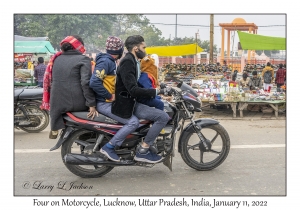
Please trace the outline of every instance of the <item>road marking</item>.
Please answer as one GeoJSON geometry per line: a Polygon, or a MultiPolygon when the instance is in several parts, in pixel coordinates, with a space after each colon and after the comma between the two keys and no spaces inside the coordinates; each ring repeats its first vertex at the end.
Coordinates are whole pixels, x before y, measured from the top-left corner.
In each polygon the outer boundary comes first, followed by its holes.
{"type": "Polygon", "coordinates": [[[51,149],[15,149],[15,153],[40,153],[53,152],[51,153],[56,152],[60,152],[60,149],[52,151],[49,150],[51,149]]]}
{"type": "MultiPolygon", "coordinates": [[[[265,144],[263,145],[231,145],[230,148],[233,149],[246,149],[263,148],[282,148],[287,146],[284,144],[265,144]]],[[[54,150],[55,151],[50,151],[50,149],[15,149],[15,153],[43,153],[52,152],[50,153],[56,152],[60,152],[60,149],[54,150]]],[[[214,148],[216,148],[215,146],[214,148]]]]}
{"type": "Polygon", "coordinates": [[[284,144],[265,144],[263,145],[231,145],[230,148],[243,148],[241,149],[250,148],[279,148],[287,146],[284,144]]]}

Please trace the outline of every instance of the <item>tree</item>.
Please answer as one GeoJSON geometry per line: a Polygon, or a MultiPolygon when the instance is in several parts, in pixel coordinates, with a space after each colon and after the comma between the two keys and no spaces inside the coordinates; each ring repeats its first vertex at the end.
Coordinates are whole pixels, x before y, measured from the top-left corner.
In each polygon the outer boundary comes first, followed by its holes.
{"type": "Polygon", "coordinates": [[[87,44],[86,48],[88,48],[92,45],[96,45],[105,43],[107,35],[111,33],[112,29],[111,23],[115,20],[115,15],[71,15],[56,15],[16,15],[14,25],[16,35],[29,36],[35,37],[36,36],[47,36],[54,48],[59,49],[59,44],[61,40],[65,37],[69,35],[75,34],[81,36],[87,44]],[[101,35],[100,37],[105,37],[104,41],[98,36],[101,35]]]}
{"type": "Polygon", "coordinates": [[[48,23],[49,25],[48,30],[48,34],[49,38],[54,44],[54,46],[58,47],[61,40],[65,37],[69,35],[76,34],[82,37],[85,43],[87,50],[90,50],[92,44],[93,48],[97,50],[99,45],[103,46],[107,37],[112,31],[112,26],[110,23],[115,20],[115,15],[92,15],[48,15],[48,23]]]}
{"type": "Polygon", "coordinates": [[[46,36],[46,29],[45,25],[47,25],[47,23],[44,15],[14,15],[14,34],[17,35],[26,36],[37,37],[41,37],[46,36]]]}
{"type": "MultiPolygon", "coordinates": [[[[205,52],[210,52],[210,42],[207,40],[205,40],[200,43],[200,47],[204,49],[205,52]]],[[[217,45],[214,45],[213,48],[213,52],[216,53],[217,53],[217,45]]]]}
{"type": "MultiPolygon", "coordinates": [[[[30,15],[26,14],[16,14],[14,17],[14,34],[16,35],[36,37],[38,36],[47,37],[55,49],[59,50],[60,46],[60,41],[67,36],[74,34],[81,36],[84,41],[85,47],[88,53],[95,52],[104,51],[105,47],[105,43],[108,36],[112,35],[120,37],[124,42],[128,36],[138,34],[144,36],[147,46],[162,46],[171,45],[190,44],[195,43],[195,37],[190,37],[167,39],[163,38],[160,30],[150,23],[149,19],[140,14],[114,14],[107,14],[103,15],[87,14],[37,14],[30,15]]],[[[198,45],[209,52],[209,41],[202,41],[198,38],[197,41],[198,45]]],[[[214,45],[214,51],[216,51],[216,45],[214,45]]]]}
{"type": "Polygon", "coordinates": [[[112,35],[117,36],[124,40],[130,35],[139,34],[144,37],[148,45],[154,45],[158,46],[164,44],[168,41],[161,37],[161,31],[152,25],[150,23],[148,19],[142,15],[96,15],[90,14],[86,15],[80,14],[69,14],[65,15],[55,14],[53,15],[15,15],[14,20],[14,31],[16,35],[36,37],[34,36],[47,36],[54,48],[59,49],[59,43],[66,36],[74,34],[81,36],[83,38],[87,51],[97,52],[105,49],[105,43],[108,36],[112,35]]]}
{"type": "Polygon", "coordinates": [[[161,37],[162,34],[160,30],[155,27],[155,26],[150,24],[149,19],[142,15],[117,15],[116,21],[115,21],[113,29],[113,34],[114,34],[119,37],[123,40],[125,41],[128,36],[133,35],[138,35],[136,34],[143,36],[148,46],[156,46],[165,45],[168,41],[161,37]]]}

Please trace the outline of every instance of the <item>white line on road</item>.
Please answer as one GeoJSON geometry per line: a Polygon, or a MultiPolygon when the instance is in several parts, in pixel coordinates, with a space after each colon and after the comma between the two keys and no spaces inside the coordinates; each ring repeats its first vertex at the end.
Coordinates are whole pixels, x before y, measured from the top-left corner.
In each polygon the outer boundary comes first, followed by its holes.
{"type": "Polygon", "coordinates": [[[267,144],[263,145],[233,145],[229,148],[243,148],[241,149],[250,148],[273,148],[284,147],[287,145],[283,144],[267,144]]]}
{"type": "MultiPolygon", "coordinates": [[[[281,148],[287,146],[284,144],[265,144],[263,145],[231,145],[230,148],[233,149],[244,149],[261,148],[281,148]]],[[[60,152],[60,149],[54,150],[55,151],[51,151],[48,149],[15,149],[15,153],[37,153],[56,152],[60,152]]],[[[214,148],[216,148],[215,146],[214,148]]]]}
{"type": "Polygon", "coordinates": [[[54,152],[60,152],[60,149],[54,150],[55,151],[50,151],[50,149],[15,149],[15,153],[39,153],[54,152]]]}

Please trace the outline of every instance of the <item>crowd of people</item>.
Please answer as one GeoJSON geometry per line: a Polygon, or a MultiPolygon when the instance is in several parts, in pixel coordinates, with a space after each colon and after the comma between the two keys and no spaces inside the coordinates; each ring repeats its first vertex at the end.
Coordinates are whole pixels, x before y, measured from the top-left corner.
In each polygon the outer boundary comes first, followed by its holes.
{"type": "MultiPolygon", "coordinates": [[[[124,43],[119,37],[109,36],[106,41],[106,52],[97,54],[95,61],[84,55],[85,50],[84,46],[84,42],[81,37],[75,35],[71,35],[62,40],[60,44],[61,50],[52,57],[47,66],[44,75],[42,84],[44,89],[43,100],[41,108],[50,110],[51,126],[49,137],[53,139],[57,138],[59,130],[65,128],[62,116],[63,113],[67,112],[88,110],[87,116],[92,119],[100,113],[113,119],[125,125],[113,136],[111,140],[100,149],[100,152],[108,157],[111,161],[120,161],[120,157],[116,153],[114,148],[121,145],[127,135],[136,130],[139,125],[139,119],[144,119],[152,121],[153,123],[143,141],[138,147],[134,159],[140,161],[151,163],[157,163],[163,159],[157,152],[153,144],[156,138],[163,130],[170,118],[163,110],[163,104],[159,95],[164,93],[165,89],[160,89],[158,78],[157,65],[154,57],[147,56],[145,51],[146,43],[143,37],[139,35],[129,36],[124,43]],[[124,54],[124,46],[128,51],[124,54]]],[[[37,77],[39,80],[39,71],[42,67],[37,67],[37,77]]]]}
{"type": "Polygon", "coordinates": [[[261,77],[258,76],[258,73],[255,69],[252,73],[252,77],[250,78],[248,74],[250,74],[248,72],[244,71],[242,77],[239,81],[236,82],[237,72],[237,71],[233,74],[231,83],[235,83],[239,85],[239,87],[246,89],[253,90],[258,90],[263,89],[269,91],[273,86],[274,82],[277,86],[277,90],[279,93],[281,88],[286,82],[286,68],[283,64],[279,64],[279,68],[276,73],[276,77],[274,71],[274,70],[271,66],[270,62],[269,61],[263,70],[262,69],[261,77]]]}

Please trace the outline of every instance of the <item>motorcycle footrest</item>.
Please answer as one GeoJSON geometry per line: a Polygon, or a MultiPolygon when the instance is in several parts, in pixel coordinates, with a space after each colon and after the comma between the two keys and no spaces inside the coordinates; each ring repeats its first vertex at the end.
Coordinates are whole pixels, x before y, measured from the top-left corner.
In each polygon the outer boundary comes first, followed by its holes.
{"type": "Polygon", "coordinates": [[[142,162],[139,161],[134,164],[137,166],[152,168],[155,164],[153,163],[142,162]]]}

